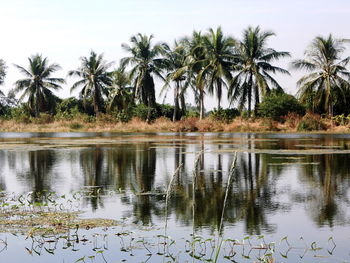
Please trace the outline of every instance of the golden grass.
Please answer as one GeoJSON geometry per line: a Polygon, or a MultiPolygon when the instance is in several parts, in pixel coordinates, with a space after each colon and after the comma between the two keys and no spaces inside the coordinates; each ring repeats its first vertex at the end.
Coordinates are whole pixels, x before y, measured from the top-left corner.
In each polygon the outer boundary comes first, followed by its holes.
{"type": "MultiPolygon", "coordinates": [[[[88,123],[78,119],[69,121],[56,121],[38,124],[36,123],[20,123],[13,120],[0,120],[0,132],[120,132],[124,133],[129,132],[297,132],[297,126],[301,119],[299,116],[288,116],[284,122],[277,122],[269,119],[259,118],[245,119],[240,117],[236,118],[230,123],[226,123],[207,118],[200,120],[197,118],[188,118],[175,122],[173,122],[166,118],[162,117],[151,123],[148,123],[137,118],[134,118],[127,123],[99,120],[95,122],[88,123]]],[[[330,120],[322,119],[326,128],[325,132],[346,133],[350,131],[350,125],[340,126],[336,126],[330,120]]]]}

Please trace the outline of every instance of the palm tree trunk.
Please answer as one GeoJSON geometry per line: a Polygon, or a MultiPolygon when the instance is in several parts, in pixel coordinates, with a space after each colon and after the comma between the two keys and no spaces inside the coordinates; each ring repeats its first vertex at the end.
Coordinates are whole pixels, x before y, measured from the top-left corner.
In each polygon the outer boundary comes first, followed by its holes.
{"type": "Polygon", "coordinates": [[[220,103],[221,105],[222,90],[222,84],[220,80],[218,80],[217,83],[217,93],[218,105],[218,109],[219,111],[221,107],[220,103]]]}
{"type": "Polygon", "coordinates": [[[257,110],[257,105],[259,105],[260,101],[259,93],[259,89],[258,85],[255,85],[254,89],[255,93],[255,103],[254,112],[254,116],[257,116],[257,112],[258,108],[257,110]]]}
{"type": "Polygon", "coordinates": [[[98,96],[96,91],[94,91],[93,96],[94,111],[97,118],[98,118],[100,114],[99,109],[98,100],[98,96]]]}
{"type": "Polygon", "coordinates": [[[174,122],[179,119],[179,83],[177,80],[175,84],[174,95],[174,107],[173,118],[173,122],[174,122]]]}
{"type": "Polygon", "coordinates": [[[186,106],[184,94],[182,91],[180,94],[181,111],[181,115],[184,116],[186,113],[186,106]]]}
{"type": "Polygon", "coordinates": [[[252,93],[252,75],[250,75],[248,86],[248,117],[251,117],[251,109],[252,93]]]}
{"type": "Polygon", "coordinates": [[[201,121],[204,117],[204,96],[203,91],[204,90],[200,89],[200,119],[201,121]]]}

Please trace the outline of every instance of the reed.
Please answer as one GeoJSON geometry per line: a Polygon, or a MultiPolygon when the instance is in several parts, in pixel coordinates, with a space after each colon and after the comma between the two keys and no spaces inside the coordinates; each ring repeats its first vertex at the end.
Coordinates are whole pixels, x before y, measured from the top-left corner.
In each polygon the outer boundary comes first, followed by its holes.
{"type": "MultiPolygon", "coordinates": [[[[197,174],[199,162],[204,152],[202,149],[197,155],[196,159],[195,160],[193,172],[192,193],[192,253],[194,256],[195,252],[195,241],[194,243],[195,235],[195,191],[197,174]]],[[[194,257],[192,257],[193,259],[194,261],[194,257]]]]}
{"type": "Polygon", "coordinates": [[[168,185],[166,193],[165,211],[165,219],[164,236],[164,256],[165,254],[165,250],[167,243],[168,237],[167,237],[168,219],[168,205],[171,195],[172,185],[174,180],[178,174],[183,165],[182,162],[176,169],[171,177],[171,179],[168,185]]]}
{"type": "Polygon", "coordinates": [[[218,238],[217,242],[218,246],[216,251],[215,256],[214,262],[217,262],[220,252],[223,240],[222,237],[223,220],[224,220],[225,209],[227,201],[228,194],[232,183],[232,180],[234,173],[236,165],[237,155],[237,151],[236,153],[235,151],[234,156],[229,172],[228,179],[226,186],[225,196],[223,206],[218,233],[218,238]]]}

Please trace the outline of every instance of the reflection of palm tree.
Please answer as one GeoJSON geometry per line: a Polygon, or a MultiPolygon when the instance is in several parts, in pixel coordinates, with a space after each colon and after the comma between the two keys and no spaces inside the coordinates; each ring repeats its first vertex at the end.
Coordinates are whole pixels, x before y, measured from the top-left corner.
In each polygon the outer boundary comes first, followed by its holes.
{"type": "Polygon", "coordinates": [[[347,178],[350,173],[350,169],[347,162],[347,156],[337,154],[331,155],[308,156],[306,157],[306,161],[309,162],[319,163],[319,166],[312,166],[308,165],[303,167],[301,175],[308,180],[305,181],[310,185],[311,189],[304,198],[299,201],[305,201],[306,199],[310,206],[309,210],[314,221],[321,226],[326,224],[332,227],[336,222],[346,222],[345,215],[340,208],[342,205],[347,206],[349,203],[346,193],[349,186],[347,178]]]}
{"type": "Polygon", "coordinates": [[[99,206],[103,206],[103,201],[98,193],[98,189],[109,184],[108,180],[105,175],[103,169],[104,153],[98,145],[94,148],[81,151],[80,162],[81,168],[83,172],[85,181],[84,186],[92,186],[92,194],[89,198],[93,209],[96,210],[99,206]]]}

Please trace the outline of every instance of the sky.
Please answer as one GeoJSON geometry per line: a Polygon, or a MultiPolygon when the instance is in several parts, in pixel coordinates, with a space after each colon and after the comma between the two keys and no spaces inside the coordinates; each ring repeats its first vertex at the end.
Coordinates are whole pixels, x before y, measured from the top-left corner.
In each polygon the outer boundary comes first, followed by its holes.
{"type": "MultiPolygon", "coordinates": [[[[28,63],[28,57],[38,53],[48,58],[51,63],[57,63],[63,68],[54,75],[58,77],[66,77],[68,71],[79,67],[80,63],[79,58],[88,55],[91,50],[104,54],[104,58],[109,61],[114,61],[117,68],[120,59],[127,55],[121,48],[121,43],[128,43],[131,36],[139,33],[154,34],[154,42],[165,42],[172,44],[175,39],[191,35],[193,30],[205,32],[211,27],[215,28],[221,25],[224,33],[239,39],[243,30],[249,26],[260,26],[262,30],[271,30],[277,34],[269,39],[268,45],[276,50],[292,52],[292,59],[301,58],[306,48],[315,36],[321,35],[326,36],[331,33],[336,37],[350,38],[349,29],[350,19],[350,0],[344,0],[231,0],[178,0],[174,1],[162,0],[1,0],[0,15],[0,58],[4,59],[8,67],[5,83],[0,89],[6,93],[13,87],[14,82],[23,77],[12,64],[16,64],[26,67],[28,63]]],[[[296,82],[304,73],[291,71],[291,76],[275,76],[285,91],[294,95],[297,91],[296,82]]],[[[75,79],[68,79],[62,90],[55,94],[65,98],[76,94],[70,94],[70,87],[75,79]]],[[[205,102],[208,109],[216,106],[216,99],[207,97],[205,102]]],[[[284,59],[274,64],[289,69],[290,59],[284,59]]],[[[156,90],[158,96],[162,84],[158,80],[156,90]]],[[[165,101],[171,103],[171,95],[165,101]]],[[[225,98],[222,106],[228,106],[225,98]]],[[[192,94],[187,94],[190,99],[192,94]]],[[[159,96],[158,101],[162,100],[159,96]]]]}

